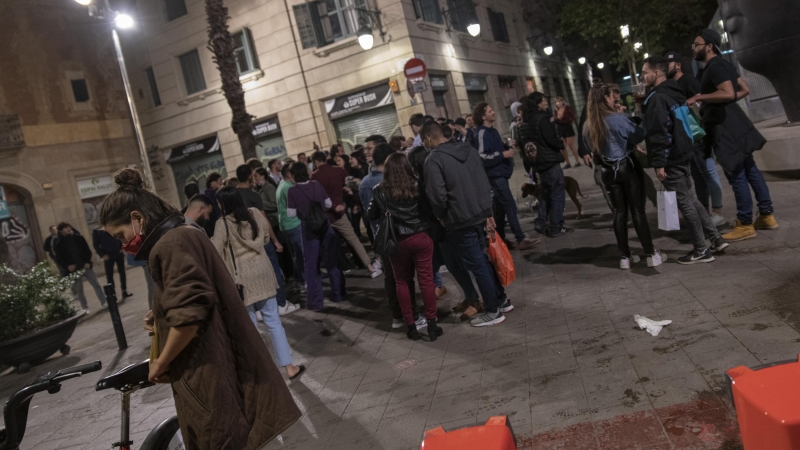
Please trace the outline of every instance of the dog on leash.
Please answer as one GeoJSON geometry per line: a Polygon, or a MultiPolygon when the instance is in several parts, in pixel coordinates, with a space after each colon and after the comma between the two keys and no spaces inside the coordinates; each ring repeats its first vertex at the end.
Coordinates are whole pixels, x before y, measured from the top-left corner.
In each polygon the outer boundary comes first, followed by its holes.
{"type": "MultiPolygon", "coordinates": [[[[578,211],[577,219],[580,219],[583,214],[583,210],[582,205],[578,199],[578,195],[583,198],[588,198],[582,195],[578,182],[573,178],[565,175],[565,190],[576,206],[578,211]]],[[[541,184],[534,184],[526,183],[521,186],[522,192],[522,197],[525,198],[531,195],[541,202],[541,184]]]]}

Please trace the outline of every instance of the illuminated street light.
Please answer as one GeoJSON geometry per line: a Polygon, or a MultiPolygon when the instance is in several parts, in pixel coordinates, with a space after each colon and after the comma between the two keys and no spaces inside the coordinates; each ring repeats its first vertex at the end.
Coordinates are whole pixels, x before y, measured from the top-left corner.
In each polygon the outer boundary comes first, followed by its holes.
{"type": "Polygon", "coordinates": [[[480,33],[480,24],[476,22],[468,25],[467,30],[470,35],[474,37],[478,36],[480,33]]]}
{"type": "Polygon", "coordinates": [[[92,0],[74,0],[79,4],[85,6],[87,6],[92,3],[92,0]]]}
{"type": "Polygon", "coordinates": [[[365,50],[370,50],[373,46],[374,40],[371,28],[363,24],[358,31],[358,41],[360,46],[365,50]]]}
{"type": "Polygon", "coordinates": [[[634,45],[634,49],[637,51],[641,49],[643,45],[641,42],[636,42],[634,45]]]}
{"type": "Polygon", "coordinates": [[[628,25],[624,25],[620,26],[620,32],[623,39],[627,39],[628,38],[630,34],[628,25]]]}
{"type": "Polygon", "coordinates": [[[645,53],[644,56],[645,59],[649,58],[649,53],[645,53]]]}
{"type": "Polygon", "coordinates": [[[550,55],[553,53],[553,47],[548,45],[549,46],[544,47],[543,50],[544,54],[549,56],[550,55]]]}
{"type": "Polygon", "coordinates": [[[603,69],[604,68],[604,64],[605,63],[601,62],[597,64],[597,68],[599,69],[603,69]]]}
{"type": "Polygon", "coordinates": [[[132,28],[135,24],[134,20],[130,15],[122,13],[118,13],[114,19],[114,23],[117,28],[124,29],[128,29],[132,28]]]}
{"type": "Polygon", "coordinates": [[[586,63],[586,58],[584,57],[580,57],[578,60],[579,64],[583,65],[584,64],[586,63]]]}

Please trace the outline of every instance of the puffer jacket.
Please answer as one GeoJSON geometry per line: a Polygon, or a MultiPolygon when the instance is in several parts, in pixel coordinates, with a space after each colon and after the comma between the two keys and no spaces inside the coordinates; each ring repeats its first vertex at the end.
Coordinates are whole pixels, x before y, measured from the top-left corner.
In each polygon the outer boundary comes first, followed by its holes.
{"type": "Polygon", "coordinates": [[[396,234],[402,236],[407,236],[419,233],[430,229],[430,223],[422,217],[420,206],[420,198],[416,197],[412,199],[400,200],[396,200],[389,197],[380,184],[374,187],[373,198],[368,211],[368,218],[372,221],[378,221],[387,212],[392,215],[393,222],[396,234]]]}
{"type": "Polygon", "coordinates": [[[693,140],[687,133],[683,125],[676,118],[674,110],[686,103],[683,91],[674,79],[669,79],[656,86],[644,102],[643,118],[648,154],[648,160],[654,169],[684,163],[692,158],[693,140]]]}
{"type": "Polygon", "coordinates": [[[552,115],[545,111],[538,110],[533,112],[526,110],[523,114],[523,121],[520,127],[520,132],[521,148],[525,149],[525,145],[529,142],[533,142],[537,149],[537,156],[534,162],[533,167],[536,172],[544,172],[554,165],[562,163],[565,161],[561,151],[564,147],[563,142],[559,139],[554,125],[552,121],[552,115]]]}

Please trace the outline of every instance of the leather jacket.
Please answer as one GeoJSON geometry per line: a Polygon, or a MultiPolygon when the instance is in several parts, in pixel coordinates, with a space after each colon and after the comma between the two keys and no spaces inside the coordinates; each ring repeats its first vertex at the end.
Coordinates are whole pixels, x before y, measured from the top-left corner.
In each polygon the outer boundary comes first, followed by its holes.
{"type": "Polygon", "coordinates": [[[419,197],[413,199],[398,201],[388,198],[387,194],[382,190],[382,186],[380,184],[374,188],[374,195],[368,211],[368,218],[372,221],[379,221],[384,214],[388,211],[392,216],[396,235],[405,236],[416,234],[420,232],[427,231],[430,227],[429,222],[420,216],[420,202],[419,197]]]}

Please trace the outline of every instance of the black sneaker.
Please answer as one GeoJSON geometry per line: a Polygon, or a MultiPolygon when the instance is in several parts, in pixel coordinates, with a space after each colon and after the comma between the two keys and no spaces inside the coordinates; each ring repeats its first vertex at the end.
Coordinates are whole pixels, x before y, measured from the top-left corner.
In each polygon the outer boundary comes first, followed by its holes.
{"type": "Polygon", "coordinates": [[[702,253],[698,252],[696,249],[684,256],[678,258],[677,261],[679,264],[688,265],[702,263],[709,263],[715,260],[710,251],[706,250],[702,253]]]}
{"type": "Polygon", "coordinates": [[[553,238],[561,236],[570,233],[574,231],[574,228],[564,226],[559,229],[552,231],[548,230],[546,236],[550,238],[553,238]]]}
{"type": "Polygon", "coordinates": [[[711,239],[711,244],[710,249],[712,253],[718,253],[723,251],[730,245],[720,236],[711,239]]]}

